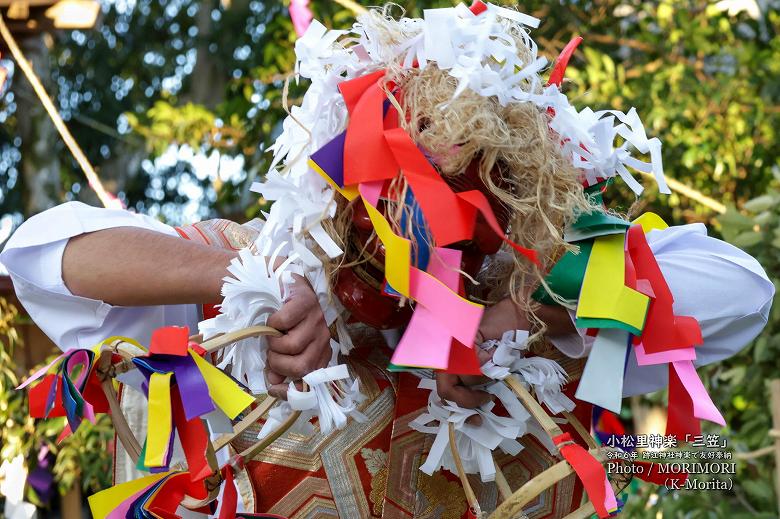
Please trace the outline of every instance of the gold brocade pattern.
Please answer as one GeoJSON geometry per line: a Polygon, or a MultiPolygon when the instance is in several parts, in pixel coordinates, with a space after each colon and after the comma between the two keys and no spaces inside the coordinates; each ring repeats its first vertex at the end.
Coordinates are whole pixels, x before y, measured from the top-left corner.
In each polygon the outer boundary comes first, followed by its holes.
{"type": "Polygon", "coordinates": [[[365,448],[361,450],[361,455],[365,462],[367,469],[371,475],[371,489],[369,498],[373,505],[372,509],[374,514],[381,517],[382,515],[385,492],[388,478],[388,458],[387,453],[379,449],[369,449],[365,448]]]}
{"type": "Polygon", "coordinates": [[[438,470],[432,476],[419,472],[417,483],[419,492],[426,498],[425,507],[415,513],[415,518],[460,519],[466,511],[467,505],[463,489],[459,482],[447,480],[438,470]]]}

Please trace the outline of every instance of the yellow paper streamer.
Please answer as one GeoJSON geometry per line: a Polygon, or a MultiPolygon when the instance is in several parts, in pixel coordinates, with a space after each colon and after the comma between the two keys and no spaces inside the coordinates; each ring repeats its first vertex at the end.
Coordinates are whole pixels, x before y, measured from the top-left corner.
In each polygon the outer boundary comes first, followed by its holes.
{"type": "Polygon", "coordinates": [[[214,402],[230,419],[234,419],[245,409],[255,401],[254,397],[246,393],[242,389],[235,381],[195,353],[190,350],[191,355],[204,378],[209,390],[209,394],[214,402]]]}
{"type": "Polygon", "coordinates": [[[146,447],[144,462],[145,467],[160,467],[165,465],[172,427],[171,390],[170,384],[173,373],[152,373],[149,384],[148,395],[148,421],[146,447]]]}
{"type": "Polygon", "coordinates": [[[578,318],[610,319],[622,322],[639,330],[643,329],[649,298],[637,291],[625,286],[625,259],[624,252],[625,234],[600,236],[595,239],[590,258],[588,262],[581,291],[577,313],[578,318]]]}
{"type": "Polygon", "coordinates": [[[360,195],[356,186],[346,186],[342,187],[336,184],[330,176],[315,162],[311,159],[308,160],[308,165],[324,179],[338,192],[344,196],[347,200],[352,201],[360,195]]]}
{"type": "Polygon", "coordinates": [[[378,237],[386,249],[385,260],[385,277],[390,286],[405,297],[410,297],[410,262],[411,246],[409,241],[395,234],[386,218],[372,205],[364,197],[363,201],[378,237]]]}
{"type": "Polygon", "coordinates": [[[105,519],[120,504],[135,494],[154,484],[169,474],[167,472],[148,476],[117,485],[97,493],[88,497],[88,501],[92,514],[95,519],[105,519]]]}
{"type": "Polygon", "coordinates": [[[632,224],[637,224],[641,225],[645,234],[646,234],[652,230],[662,230],[668,228],[668,226],[664,220],[657,214],[650,212],[646,212],[641,215],[632,222],[632,224]]]}

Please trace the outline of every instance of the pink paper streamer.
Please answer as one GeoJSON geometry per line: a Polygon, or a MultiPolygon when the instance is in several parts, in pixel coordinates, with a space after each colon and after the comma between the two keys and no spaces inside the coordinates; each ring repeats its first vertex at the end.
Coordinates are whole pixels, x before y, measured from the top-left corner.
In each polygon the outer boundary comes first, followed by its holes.
{"type": "Polygon", "coordinates": [[[366,182],[359,184],[358,189],[361,196],[373,206],[376,207],[379,199],[384,182],[382,179],[378,181],[366,182]]]}
{"type": "Polygon", "coordinates": [[[617,510],[618,506],[616,497],[613,489],[607,477],[604,480],[606,497],[605,498],[604,505],[607,511],[611,512],[617,510]]]}
{"type": "Polygon", "coordinates": [[[292,22],[297,36],[300,37],[306,32],[313,18],[313,15],[309,7],[310,0],[291,0],[289,10],[292,22]]]}
{"type": "Polygon", "coordinates": [[[84,401],[84,409],[83,413],[85,418],[94,425],[96,423],[96,419],[93,406],[88,402],[84,401]]]}
{"type": "Polygon", "coordinates": [[[432,276],[436,278],[440,281],[452,291],[457,291],[459,287],[460,273],[459,271],[461,262],[462,251],[440,247],[434,247],[435,254],[431,254],[429,262],[426,270],[432,276]]]}
{"type": "Polygon", "coordinates": [[[392,357],[391,362],[396,365],[438,369],[446,369],[448,365],[449,355],[452,342],[452,338],[447,328],[438,322],[425,307],[418,306],[412,316],[408,326],[399,343],[392,357]]]}
{"type": "Polygon", "coordinates": [[[78,377],[74,384],[77,388],[83,384],[90,371],[90,361],[87,350],[79,350],[71,356],[68,360],[65,370],[70,377],[70,373],[80,364],[84,367],[80,372],[78,377]]]}
{"type": "Polygon", "coordinates": [[[696,359],[696,353],[694,347],[676,349],[654,353],[646,353],[641,343],[635,346],[635,352],[638,366],[643,366],[661,364],[680,361],[692,361],[696,359]]]}
{"type": "Polygon", "coordinates": [[[672,362],[672,365],[689,395],[693,403],[693,413],[696,418],[707,420],[725,427],[726,423],[720,412],[712,401],[696,371],[693,363],[689,360],[672,362]]]}
{"type": "Polygon", "coordinates": [[[46,374],[48,373],[49,369],[60,361],[68,352],[64,352],[56,358],[46,366],[41,368],[32,375],[16,388],[18,390],[23,389],[46,374]]]}
{"type": "Polygon", "coordinates": [[[461,298],[444,284],[430,275],[413,267],[410,272],[410,295],[420,305],[425,306],[440,323],[446,326],[451,336],[463,344],[472,347],[483,313],[484,307],[467,302],[461,298]]]}
{"type": "MultiPolygon", "coordinates": [[[[427,307],[418,305],[410,321],[406,331],[401,339],[391,360],[392,364],[440,369],[447,369],[452,338],[448,329],[436,319],[427,307]]],[[[438,279],[447,287],[452,290],[456,290],[459,282],[459,270],[461,259],[461,251],[444,248],[435,248],[435,254],[432,254],[427,268],[428,273],[438,279]]]]}

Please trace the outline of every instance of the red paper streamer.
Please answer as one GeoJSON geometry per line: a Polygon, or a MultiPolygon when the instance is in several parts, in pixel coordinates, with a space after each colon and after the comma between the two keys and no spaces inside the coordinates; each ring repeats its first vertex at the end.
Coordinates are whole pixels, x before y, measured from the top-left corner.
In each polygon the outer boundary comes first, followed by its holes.
{"type": "Polygon", "coordinates": [[[655,353],[703,344],[701,330],[695,318],[684,316],[675,316],[673,309],[674,299],[640,225],[634,225],[627,231],[627,238],[628,250],[638,279],[645,279],[650,283],[654,296],[650,301],[646,321],[641,335],[633,338],[634,345],[641,343],[646,353],[655,353]]]}
{"type": "Polygon", "coordinates": [[[552,71],[548,80],[547,85],[551,85],[553,84],[559,86],[562,84],[568,64],[573,54],[584,38],[577,36],[571,40],[564,48],[559,55],[554,64],[552,71]]]}
{"type": "Polygon", "coordinates": [[[487,10],[487,5],[483,2],[480,0],[474,0],[474,1],[470,7],[470,10],[476,15],[477,15],[481,14],[487,10]]]}
{"type": "Polygon", "coordinates": [[[384,132],[385,139],[412,190],[438,246],[445,246],[464,240],[473,239],[477,212],[481,213],[492,230],[507,243],[532,262],[540,264],[535,251],[518,246],[506,237],[505,230],[501,228],[484,194],[476,190],[454,193],[450,187],[441,177],[414,143],[410,136],[401,127],[384,132]]]}
{"type": "Polygon", "coordinates": [[[552,438],[561,454],[572,467],[582,483],[589,498],[599,518],[606,518],[610,516],[610,512],[605,508],[606,490],[604,483],[607,477],[605,468],[587,451],[582,447],[574,442],[569,432],[552,438]]]}
{"type": "Polygon", "coordinates": [[[234,480],[234,473],[233,468],[229,465],[227,465],[223,468],[222,473],[225,487],[222,496],[221,508],[218,519],[233,519],[236,517],[237,501],[237,492],[234,480]]]}
{"type": "Polygon", "coordinates": [[[668,367],[669,377],[667,421],[665,434],[668,436],[674,436],[684,442],[688,436],[695,436],[701,434],[701,424],[699,419],[694,416],[694,409],[693,402],[689,394],[676,372],[671,362],[668,367]]]}
{"type": "Polygon", "coordinates": [[[28,390],[28,397],[29,413],[32,418],[39,418],[64,417],[66,414],[62,401],[62,381],[58,384],[53,407],[47,416],[46,411],[46,403],[53,383],[59,375],[51,373],[47,375],[37,384],[28,390]]]}
{"type": "Polygon", "coordinates": [[[384,107],[385,93],[378,84],[384,74],[383,70],[339,84],[339,88],[349,111],[350,119],[346,132],[344,151],[344,185],[356,185],[361,183],[394,178],[398,173],[398,168],[384,136],[384,107]]]}
{"type": "Polygon", "coordinates": [[[483,375],[475,347],[469,347],[454,339],[453,338],[449,352],[448,367],[444,371],[448,373],[460,375],[475,375],[479,376],[483,375]]]}
{"type": "Polygon", "coordinates": [[[149,354],[164,354],[180,356],[186,356],[187,354],[189,331],[188,327],[168,326],[155,329],[152,333],[149,350],[149,354]]]}
{"type": "Polygon", "coordinates": [[[184,451],[191,480],[196,481],[201,481],[212,474],[212,470],[208,463],[206,455],[209,443],[209,437],[202,419],[198,417],[188,421],[185,416],[179,386],[172,391],[172,405],[174,424],[177,431],[184,451]]]}
{"type": "Polygon", "coordinates": [[[182,519],[176,513],[185,495],[189,495],[195,499],[200,500],[205,499],[208,493],[203,482],[194,482],[190,481],[190,475],[187,471],[170,475],[162,484],[162,486],[151,500],[146,509],[152,514],[163,519],[182,519]]]}

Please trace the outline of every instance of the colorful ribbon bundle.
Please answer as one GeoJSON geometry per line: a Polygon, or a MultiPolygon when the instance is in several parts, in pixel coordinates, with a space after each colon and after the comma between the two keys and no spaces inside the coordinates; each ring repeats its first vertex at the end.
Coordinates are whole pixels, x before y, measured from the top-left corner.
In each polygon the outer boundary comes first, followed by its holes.
{"type": "Polygon", "coordinates": [[[133,362],[145,379],[142,387],[147,395],[148,403],[148,423],[155,426],[148,428],[138,467],[153,473],[167,471],[170,465],[175,430],[178,434],[182,444],[192,480],[199,481],[210,475],[215,469],[208,464],[208,432],[202,419],[213,413],[221,412],[229,419],[234,419],[256,400],[238,382],[202,358],[195,344],[189,345],[187,327],[164,327],[153,332],[148,356],[133,358],[133,362]]]}
{"type": "MultiPolygon", "coordinates": [[[[579,254],[567,253],[553,268],[547,280],[552,290],[565,299],[577,300],[576,325],[595,338],[576,396],[581,399],[619,414],[621,406],[625,365],[632,348],[639,365],[669,364],[669,415],[666,434],[681,436],[700,434],[699,420],[705,419],[725,426],[723,418],[709,397],[693,366],[696,355],[694,347],[702,343],[701,331],[694,317],[674,315],[672,295],[645,236],[650,230],[666,228],[666,224],[656,215],[648,212],[632,224],[601,212],[582,216],[568,233],[572,242],[580,246],[579,254]]],[[[537,298],[545,301],[544,294],[537,292],[537,298]]]]}
{"type": "MultiPolygon", "coordinates": [[[[130,339],[114,338],[106,340],[91,350],[77,349],[64,353],[32,376],[18,388],[25,388],[36,380],[43,379],[29,389],[30,415],[37,418],[66,416],[69,424],[65,435],[76,430],[84,417],[94,422],[94,413],[109,412],[109,402],[104,391],[96,359],[107,353],[115,362],[130,357],[129,368],[136,367],[135,378],[124,372],[124,381],[145,394],[148,400],[147,433],[138,461],[139,470],[151,472],[151,476],[113,487],[89,498],[94,517],[177,517],[175,513],[185,495],[194,500],[205,499],[221,481],[205,420],[231,421],[256,401],[243,386],[204,359],[204,349],[188,340],[189,330],[185,327],[164,327],[154,331],[148,352],[130,339]],[[181,444],[188,471],[170,470],[174,439],[177,435],[181,444]],[[110,347],[117,342],[131,347],[130,355],[117,355],[110,347]]],[[[223,479],[229,479],[232,469],[229,465],[222,469],[223,479]]]]}
{"type": "MultiPolygon", "coordinates": [[[[451,349],[471,348],[484,308],[458,295],[459,280],[457,276],[448,283],[431,274],[430,263],[411,265],[412,247],[409,240],[397,234],[377,206],[381,196],[394,196],[389,187],[393,180],[403,175],[410,187],[412,206],[418,205],[424,218],[422,235],[430,234],[439,257],[454,258],[460,253],[444,246],[473,238],[477,214],[481,214],[494,232],[531,261],[537,262],[535,253],[509,241],[500,227],[484,194],[476,190],[455,193],[441,177],[405,131],[398,127],[398,114],[393,106],[385,109],[386,96],[381,83],[385,71],[378,71],[340,84],[340,89],[350,115],[350,123],[345,131],[310,156],[310,165],[348,199],[360,198],[386,251],[385,270],[386,281],[385,293],[409,298],[417,303],[414,315],[392,359],[393,365],[442,369],[455,373],[474,373],[473,363],[453,363],[451,349]],[[434,341],[425,349],[415,347],[426,336],[434,341]],[[369,162],[376,164],[372,169],[364,166],[369,162]]],[[[424,241],[419,241],[417,258],[430,258],[432,246],[424,241]]],[[[456,272],[461,264],[457,262],[450,264],[456,272]]]]}
{"type": "MultiPolygon", "coordinates": [[[[94,518],[99,519],[123,519],[127,517],[150,519],[159,518],[172,519],[179,518],[176,512],[186,494],[197,499],[204,499],[207,495],[206,487],[201,481],[197,483],[193,482],[188,472],[173,471],[155,474],[120,484],[88,497],[89,504],[94,518]]],[[[206,513],[214,512],[210,507],[199,511],[206,513]]]]}
{"type": "Polygon", "coordinates": [[[15,389],[24,389],[31,385],[28,391],[29,411],[31,418],[42,418],[66,417],[67,424],[59,439],[64,439],[77,429],[84,418],[94,423],[96,413],[105,413],[109,411],[108,402],[100,386],[95,361],[103,346],[112,342],[117,338],[109,338],[92,350],[76,349],[63,353],[31,376],[15,389]],[[31,383],[41,380],[32,387],[31,383]]]}

